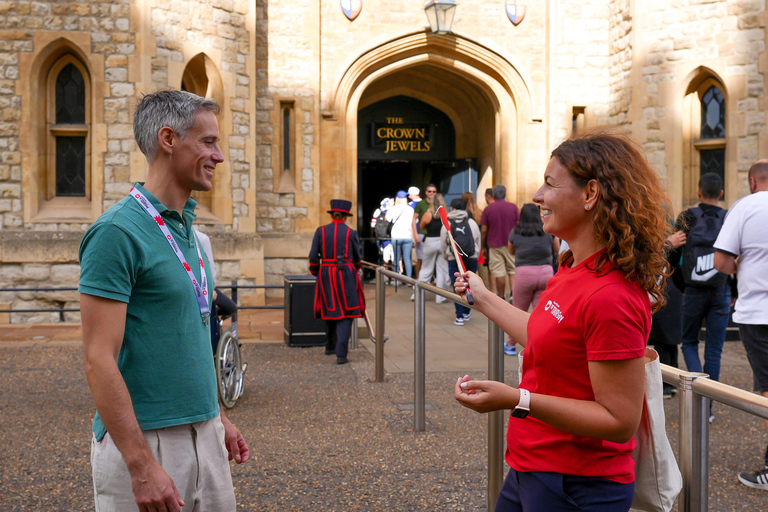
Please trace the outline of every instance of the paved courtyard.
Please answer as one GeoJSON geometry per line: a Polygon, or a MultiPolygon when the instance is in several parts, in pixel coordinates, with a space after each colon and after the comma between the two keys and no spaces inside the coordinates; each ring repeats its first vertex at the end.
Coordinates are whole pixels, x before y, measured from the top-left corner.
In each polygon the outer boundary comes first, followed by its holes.
{"type": "MultiPolygon", "coordinates": [[[[433,297],[427,299],[426,433],[413,433],[413,303],[409,301],[410,289],[387,287],[386,383],[374,383],[373,345],[366,339],[350,354],[351,364],[339,366],[319,347],[303,348],[287,347],[282,342],[283,312],[278,310],[261,311],[242,316],[243,356],[249,363],[245,394],[229,415],[249,441],[253,457],[246,465],[232,467],[240,510],[279,511],[365,511],[486,510],[487,419],[459,406],[452,398],[452,387],[457,377],[466,373],[482,377],[487,366],[487,321],[477,313],[464,328],[452,325],[453,307],[450,303],[436,305],[433,297]]],[[[78,326],[0,327],[0,490],[0,510],[80,511],[93,509],[89,462],[90,425],[94,409],[82,369],[82,340],[78,326]]],[[[711,432],[709,511],[768,511],[768,493],[743,487],[735,477],[740,470],[758,468],[767,440],[758,419],[717,404],[711,432]]],[[[751,374],[740,343],[728,342],[724,351],[722,381],[751,390],[751,374]]],[[[678,413],[676,400],[666,401],[670,438],[676,450],[678,413]]],[[[516,360],[507,356],[506,380],[516,382],[516,360]]],[[[370,313],[374,313],[372,288],[366,287],[370,313]]]]}

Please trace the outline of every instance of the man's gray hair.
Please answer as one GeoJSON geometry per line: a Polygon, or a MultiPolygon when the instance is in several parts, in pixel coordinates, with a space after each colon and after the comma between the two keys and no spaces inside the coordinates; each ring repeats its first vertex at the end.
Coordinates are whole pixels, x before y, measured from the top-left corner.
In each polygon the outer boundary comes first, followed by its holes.
{"type": "Polygon", "coordinates": [[[504,185],[498,184],[493,186],[492,190],[492,194],[494,198],[494,199],[498,200],[500,199],[504,199],[506,195],[506,188],[504,185]]]}
{"type": "Polygon", "coordinates": [[[138,146],[149,162],[152,162],[157,155],[158,149],[158,131],[166,126],[170,128],[183,140],[194,124],[196,113],[204,109],[218,115],[221,109],[215,100],[201,97],[192,93],[176,90],[164,90],[144,95],[137,103],[134,118],[133,126],[134,136],[138,146]]]}

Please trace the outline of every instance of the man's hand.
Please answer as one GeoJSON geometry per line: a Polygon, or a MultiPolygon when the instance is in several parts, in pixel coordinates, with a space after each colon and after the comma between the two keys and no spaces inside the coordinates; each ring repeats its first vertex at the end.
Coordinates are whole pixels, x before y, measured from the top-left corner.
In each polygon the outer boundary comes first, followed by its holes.
{"type": "Polygon", "coordinates": [[[141,512],[167,511],[172,512],[181,512],[181,508],[185,505],[172,479],[153,458],[146,466],[136,469],[131,467],[131,482],[133,494],[140,511],[141,512]]]}
{"type": "Polygon", "coordinates": [[[226,417],[222,411],[221,416],[221,420],[225,430],[225,443],[227,448],[229,461],[233,460],[238,464],[246,462],[249,458],[250,453],[246,441],[240,432],[226,417]]]}
{"type": "Polygon", "coordinates": [[[666,241],[672,249],[676,249],[686,243],[686,235],[684,231],[680,230],[667,237],[666,241]]]}

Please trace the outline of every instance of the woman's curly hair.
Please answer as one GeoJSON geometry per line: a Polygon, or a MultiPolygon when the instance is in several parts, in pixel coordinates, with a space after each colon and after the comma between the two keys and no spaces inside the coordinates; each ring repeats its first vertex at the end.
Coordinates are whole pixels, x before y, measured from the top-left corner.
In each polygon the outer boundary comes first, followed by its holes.
{"type": "MultiPolygon", "coordinates": [[[[669,226],[667,207],[670,203],[658,176],[648,163],[641,148],[627,136],[602,129],[594,129],[576,134],[556,148],[552,154],[566,169],[579,186],[585,186],[593,179],[597,182],[600,192],[593,212],[594,240],[608,249],[596,262],[596,271],[600,271],[608,260],[625,273],[626,278],[636,282],[649,293],[654,303],[654,310],[658,310],[666,302],[663,292],[667,276],[664,243],[669,226]]],[[[569,250],[560,260],[567,261],[573,257],[569,250]]]]}

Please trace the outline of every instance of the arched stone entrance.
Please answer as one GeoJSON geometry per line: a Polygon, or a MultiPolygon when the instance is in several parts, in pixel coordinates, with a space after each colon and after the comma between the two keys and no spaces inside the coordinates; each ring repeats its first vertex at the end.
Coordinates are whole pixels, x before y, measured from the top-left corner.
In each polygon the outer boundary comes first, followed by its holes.
{"type": "Polygon", "coordinates": [[[318,212],[322,212],[333,197],[347,197],[356,202],[358,191],[358,111],[383,99],[401,95],[416,99],[446,113],[456,129],[456,158],[476,158],[480,190],[498,183],[505,183],[512,200],[519,201],[532,195],[535,183],[525,178],[539,148],[531,147],[545,139],[530,132],[541,129],[541,123],[534,119],[530,93],[520,72],[508,59],[485,46],[459,35],[435,35],[424,31],[402,36],[370,49],[359,56],[349,65],[324,103],[320,153],[321,173],[318,212]]]}

